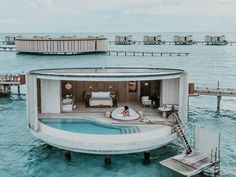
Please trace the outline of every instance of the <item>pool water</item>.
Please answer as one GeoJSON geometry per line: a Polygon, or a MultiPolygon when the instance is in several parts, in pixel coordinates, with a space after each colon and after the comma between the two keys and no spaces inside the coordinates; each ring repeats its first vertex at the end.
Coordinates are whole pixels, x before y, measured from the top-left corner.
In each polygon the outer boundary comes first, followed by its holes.
{"type": "Polygon", "coordinates": [[[113,134],[111,135],[118,134],[127,134],[138,133],[139,131],[138,127],[132,126],[117,126],[107,125],[91,121],[83,120],[72,120],[68,119],[66,120],[64,119],[60,120],[56,119],[58,120],[52,119],[54,120],[46,119],[44,120],[42,120],[42,122],[51,127],[67,131],[74,132],[89,134],[100,134],[104,135],[104,134],[108,135],[113,134]]]}

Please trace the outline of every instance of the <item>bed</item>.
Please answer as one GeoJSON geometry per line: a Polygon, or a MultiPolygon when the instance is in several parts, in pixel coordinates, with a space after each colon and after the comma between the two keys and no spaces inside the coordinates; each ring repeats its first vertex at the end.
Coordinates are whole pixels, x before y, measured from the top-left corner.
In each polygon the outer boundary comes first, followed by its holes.
{"type": "Polygon", "coordinates": [[[89,101],[89,106],[92,107],[112,107],[113,105],[113,100],[110,95],[110,92],[91,92],[91,97],[89,101]]]}

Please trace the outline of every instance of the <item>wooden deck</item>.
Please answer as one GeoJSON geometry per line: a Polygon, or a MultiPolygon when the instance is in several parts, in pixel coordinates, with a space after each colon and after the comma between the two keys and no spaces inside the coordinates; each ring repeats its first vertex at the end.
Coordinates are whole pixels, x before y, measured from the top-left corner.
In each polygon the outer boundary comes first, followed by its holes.
{"type": "Polygon", "coordinates": [[[118,107],[122,107],[125,105],[127,105],[131,108],[137,111],[137,112],[142,111],[144,116],[139,118],[140,119],[129,121],[118,121],[114,119],[106,117],[106,112],[111,112],[117,108],[117,107],[107,108],[93,108],[87,107],[85,106],[85,102],[81,102],[76,104],[75,103],[76,107],[71,112],[57,113],[52,113],[54,114],[48,113],[41,113],[39,114],[39,118],[79,118],[77,117],[84,118],[93,119],[99,121],[103,121],[108,123],[125,124],[157,124],[171,126],[172,124],[169,119],[161,117],[161,112],[157,109],[153,109],[149,107],[144,107],[138,102],[118,102],[118,107]]]}
{"type": "Polygon", "coordinates": [[[0,74],[0,85],[21,85],[26,84],[26,81],[25,74],[0,74]]]}
{"type": "Polygon", "coordinates": [[[199,95],[203,95],[218,96],[227,96],[236,97],[236,89],[226,88],[216,88],[200,87],[196,87],[195,92],[196,93],[199,95]]]}
{"type": "Polygon", "coordinates": [[[109,55],[113,55],[118,56],[120,55],[125,56],[153,56],[151,57],[158,56],[187,56],[191,53],[185,52],[155,52],[149,51],[151,52],[145,51],[147,52],[141,51],[123,51],[109,50],[111,51],[107,51],[108,56],[109,55]]]}
{"type": "Polygon", "coordinates": [[[219,164],[219,160],[215,161],[211,159],[213,158],[209,155],[196,151],[194,151],[190,154],[181,154],[170,158],[166,160],[160,162],[162,165],[175,171],[183,175],[188,177],[191,176],[196,175],[200,173],[204,170],[208,168],[212,167],[217,164],[219,164]]]}
{"type": "Polygon", "coordinates": [[[3,45],[5,46],[0,46],[0,51],[2,51],[15,52],[16,51],[15,46],[9,45],[3,45]]]}
{"type": "MultiPolygon", "coordinates": [[[[165,40],[167,41],[161,41],[157,42],[159,41],[154,42],[150,41],[150,44],[146,44],[148,43],[145,41],[133,41],[129,42],[130,45],[216,45],[214,46],[220,45],[224,46],[225,45],[231,45],[231,46],[235,44],[236,44],[236,42],[234,41],[221,42],[211,43],[203,41],[193,41],[190,43],[175,44],[177,43],[173,41],[169,41],[165,40]]],[[[116,41],[109,41],[109,44],[112,45],[116,45],[116,41]]],[[[121,45],[123,44],[118,44],[121,45]]]]}

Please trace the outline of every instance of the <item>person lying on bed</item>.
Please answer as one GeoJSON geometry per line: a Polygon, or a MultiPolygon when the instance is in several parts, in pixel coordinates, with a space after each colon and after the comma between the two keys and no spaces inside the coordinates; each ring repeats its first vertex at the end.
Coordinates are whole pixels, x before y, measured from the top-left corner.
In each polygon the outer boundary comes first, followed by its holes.
{"type": "Polygon", "coordinates": [[[129,116],[129,107],[128,106],[124,106],[124,110],[123,113],[124,117],[127,116],[129,116]]]}

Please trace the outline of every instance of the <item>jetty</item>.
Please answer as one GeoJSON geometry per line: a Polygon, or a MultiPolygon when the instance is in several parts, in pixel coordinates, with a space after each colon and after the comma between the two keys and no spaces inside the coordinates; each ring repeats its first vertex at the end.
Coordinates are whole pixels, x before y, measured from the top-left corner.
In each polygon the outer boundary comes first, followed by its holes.
{"type": "Polygon", "coordinates": [[[120,56],[118,55],[127,56],[153,56],[151,57],[156,56],[187,56],[191,53],[185,52],[158,52],[148,51],[150,52],[146,51],[125,51],[113,50],[109,50],[108,52],[107,50],[107,54],[110,56],[111,55],[120,56]]]}
{"type": "Polygon", "coordinates": [[[11,90],[12,85],[13,86],[17,86],[18,94],[20,94],[20,86],[26,84],[26,81],[25,74],[0,74],[0,95],[6,95],[10,94],[11,90]]]}
{"type": "Polygon", "coordinates": [[[220,88],[220,85],[218,80],[217,85],[217,87],[216,88],[210,87],[194,87],[194,83],[189,83],[189,96],[198,96],[203,95],[212,96],[216,96],[217,98],[217,111],[221,110],[220,109],[220,107],[221,97],[224,96],[232,97],[236,97],[236,89],[234,88],[220,88]]]}
{"type": "MultiPolygon", "coordinates": [[[[148,45],[146,44],[151,45],[177,45],[174,41],[166,40],[167,41],[162,40],[164,41],[156,42],[149,42],[149,43],[145,41],[131,41],[133,42],[129,44],[131,45],[148,45]]],[[[231,46],[236,44],[236,41],[227,41],[227,43],[211,43],[204,41],[192,41],[191,44],[182,44],[183,45],[211,45],[215,46],[224,45],[229,45],[231,46]]],[[[108,41],[109,45],[116,45],[116,42],[114,41],[108,41]]],[[[179,45],[180,45],[179,43],[178,46],[179,45]]]]}
{"type": "Polygon", "coordinates": [[[11,45],[10,46],[6,45],[2,46],[0,46],[0,51],[9,52],[15,52],[16,51],[15,46],[11,45]]]}
{"type": "Polygon", "coordinates": [[[204,172],[205,170],[209,170],[213,168],[213,176],[220,175],[220,133],[212,133],[205,129],[199,127],[195,127],[194,134],[194,146],[193,144],[194,150],[191,146],[186,137],[183,126],[179,117],[178,114],[172,114],[177,121],[176,130],[178,136],[181,140],[185,148],[185,152],[181,154],[174,156],[160,162],[160,164],[166,167],[187,177],[191,177],[204,172]]]}

